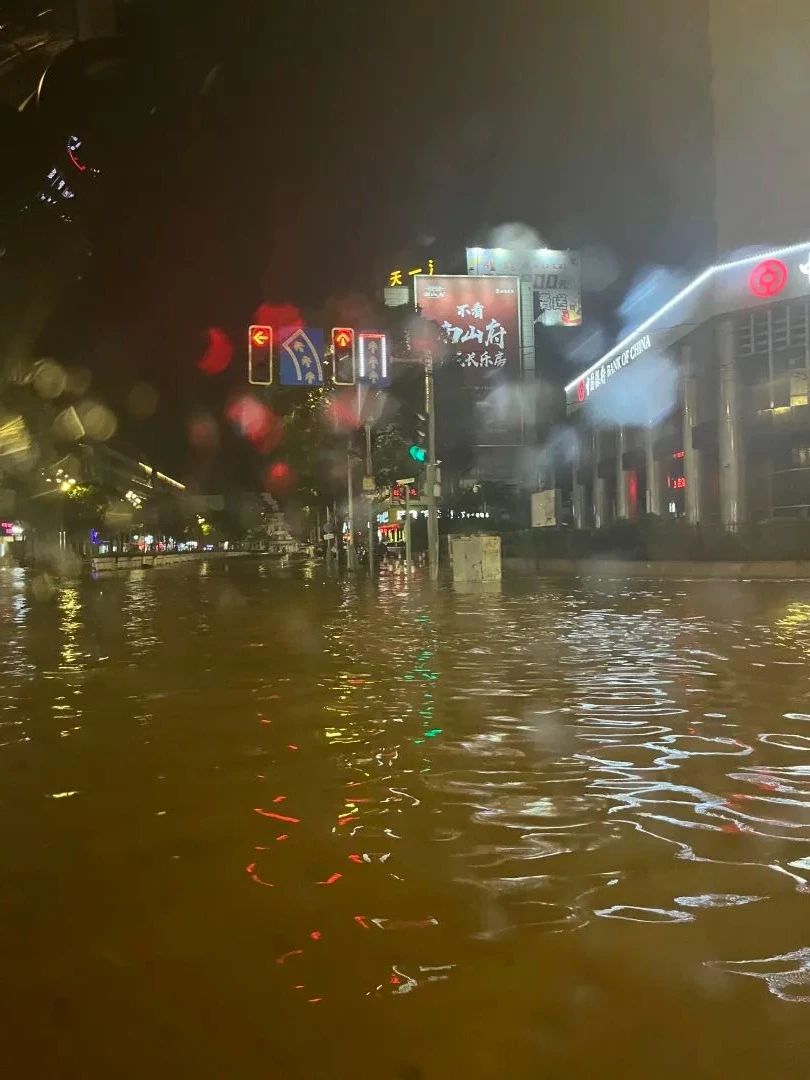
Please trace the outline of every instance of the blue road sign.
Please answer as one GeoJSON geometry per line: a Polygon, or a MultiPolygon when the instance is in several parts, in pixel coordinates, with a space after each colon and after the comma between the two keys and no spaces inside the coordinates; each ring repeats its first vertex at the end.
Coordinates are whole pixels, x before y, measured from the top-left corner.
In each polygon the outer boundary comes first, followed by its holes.
{"type": "Polygon", "coordinates": [[[286,386],[315,387],[324,385],[323,357],[324,353],[324,334],[321,328],[301,327],[303,328],[281,328],[278,339],[279,375],[280,384],[286,386]]]}

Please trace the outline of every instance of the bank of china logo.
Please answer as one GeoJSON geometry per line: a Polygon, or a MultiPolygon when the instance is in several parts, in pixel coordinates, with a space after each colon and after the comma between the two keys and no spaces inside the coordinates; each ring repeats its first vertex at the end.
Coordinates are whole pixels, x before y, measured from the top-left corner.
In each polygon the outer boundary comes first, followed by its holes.
{"type": "Polygon", "coordinates": [[[810,281],[810,252],[808,250],[807,261],[799,266],[800,272],[808,278],[808,281],[810,281]]]}

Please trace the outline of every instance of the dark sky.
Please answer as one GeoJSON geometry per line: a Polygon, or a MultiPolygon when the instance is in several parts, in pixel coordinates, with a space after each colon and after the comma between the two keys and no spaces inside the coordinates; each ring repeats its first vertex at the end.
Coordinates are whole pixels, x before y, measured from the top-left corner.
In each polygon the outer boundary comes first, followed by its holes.
{"type": "Polygon", "coordinates": [[[330,295],[378,288],[383,272],[403,251],[419,251],[426,239],[440,267],[451,267],[469,241],[485,242],[492,228],[508,221],[532,226],[549,246],[601,246],[617,259],[618,280],[605,296],[591,298],[591,312],[606,320],[634,275],[647,265],[701,267],[713,250],[706,0],[603,0],[466,2],[414,0],[407,4],[304,2],[289,4],[232,0],[228,4],[155,0],[126,8],[162,83],[162,106],[150,135],[129,141],[106,180],[94,268],[59,314],[65,336],[119,396],[137,376],[157,382],[163,402],[157,421],[145,425],[138,436],[177,461],[182,449],[183,408],[201,392],[195,368],[206,326],[217,325],[238,336],[262,299],[316,306],[330,295]],[[198,90],[213,65],[221,65],[205,96],[198,90]]]}

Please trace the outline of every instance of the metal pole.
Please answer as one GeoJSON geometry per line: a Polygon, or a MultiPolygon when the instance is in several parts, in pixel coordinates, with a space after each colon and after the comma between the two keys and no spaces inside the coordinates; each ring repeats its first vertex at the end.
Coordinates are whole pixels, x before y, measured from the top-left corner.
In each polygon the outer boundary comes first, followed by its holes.
{"type": "MultiPolygon", "coordinates": [[[[368,520],[368,562],[370,576],[375,573],[375,553],[376,531],[374,517],[374,498],[372,492],[368,492],[367,498],[368,520]]],[[[373,477],[371,422],[367,421],[365,425],[366,447],[366,477],[373,477]]]]}
{"type": "Polygon", "coordinates": [[[427,493],[428,519],[428,552],[430,579],[434,582],[438,577],[439,556],[438,513],[436,497],[436,477],[437,469],[436,454],[435,403],[432,354],[428,352],[425,357],[425,405],[428,429],[427,493]]]}
{"type": "Polygon", "coordinates": [[[410,484],[406,483],[405,488],[405,505],[406,509],[405,530],[405,559],[406,569],[410,574],[412,558],[411,531],[410,492],[410,484]]]}
{"type": "Polygon", "coordinates": [[[347,568],[351,570],[355,569],[356,561],[354,542],[354,522],[353,493],[352,456],[350,450],[347,454],[347,495],[348,499],[347,516],[347,544],[346,548],[347,554],[347,568]]]}

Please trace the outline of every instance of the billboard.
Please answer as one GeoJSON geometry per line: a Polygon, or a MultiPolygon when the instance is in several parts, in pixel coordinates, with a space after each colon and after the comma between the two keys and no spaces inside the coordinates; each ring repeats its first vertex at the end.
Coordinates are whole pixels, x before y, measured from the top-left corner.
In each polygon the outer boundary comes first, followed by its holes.
{"type": "Polygon", "coordinates": [[[456,361],[465,372],[467,384],[472,387],[485,387],[504,380],[518,381],[521,371],[521,353],[519,307],[519,281],[513,276],[420,276],[415,277],[415,302],[424,318],[438,323],[456,357],[456,361]]]}
{"type": "Polygon", "coordinates": [[[543,249],[516,250],[504,248],[476,248],[467,248],[467,268],[470,275],[515,275],[532,280],[535,299],[536,321],[546,326],[578,326],[582,323],[580,280],[580,260],[578,252],[543,249]]]}

